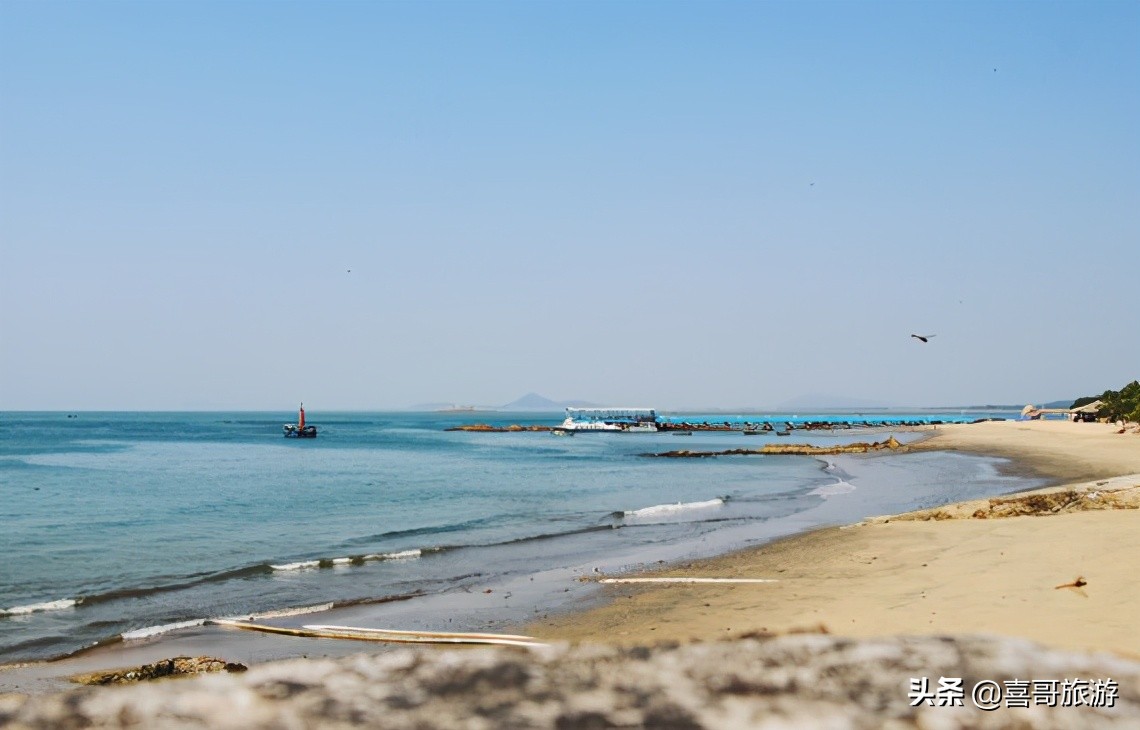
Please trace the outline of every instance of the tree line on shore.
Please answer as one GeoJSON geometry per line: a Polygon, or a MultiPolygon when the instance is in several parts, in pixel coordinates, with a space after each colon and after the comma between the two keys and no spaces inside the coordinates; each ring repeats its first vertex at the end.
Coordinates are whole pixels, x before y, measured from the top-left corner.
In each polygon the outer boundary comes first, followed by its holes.
{"type": "Polygon", "coordinates": [[[1110,421],[1124,420],[1140,422],[1140,381],[1134,380],[1118,391],[1107,390],[1101,395],[1078,398],[1071,407],[1077,408],[1099,400],[1102,404],[1097,415],[1110,421]]]}

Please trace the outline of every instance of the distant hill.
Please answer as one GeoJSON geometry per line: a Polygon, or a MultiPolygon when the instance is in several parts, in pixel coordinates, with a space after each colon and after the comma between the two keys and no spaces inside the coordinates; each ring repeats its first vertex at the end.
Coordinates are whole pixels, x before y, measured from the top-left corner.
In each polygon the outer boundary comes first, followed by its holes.
{"type": "Polygon", "coordinates": [[[565,401],[555,401],[534,393],[528,393],[520,398],[507,404],[500,406],[498,410],[507,411],[560,411],[568,407],[598,407],[594,404],[586,401],[577,400],[565,401]]]}

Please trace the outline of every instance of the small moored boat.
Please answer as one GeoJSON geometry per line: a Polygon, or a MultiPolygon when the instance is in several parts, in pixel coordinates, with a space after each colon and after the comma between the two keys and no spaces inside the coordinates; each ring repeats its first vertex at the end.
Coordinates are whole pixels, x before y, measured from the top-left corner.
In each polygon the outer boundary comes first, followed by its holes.
{"type": "Polygon", "coordinates": [[[302,402],[299,411],[298,424],[283,424],[284,437],[301,438],[315,438],[317,435],[317,428],[312,425],[306,425],[305,420],[305,413],[302,402]]]}

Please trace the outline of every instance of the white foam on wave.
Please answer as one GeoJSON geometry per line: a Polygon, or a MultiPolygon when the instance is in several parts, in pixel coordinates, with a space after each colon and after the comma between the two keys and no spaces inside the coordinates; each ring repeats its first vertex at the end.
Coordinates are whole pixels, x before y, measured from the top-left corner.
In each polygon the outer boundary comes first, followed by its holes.
{"type": "Polygon", "coordinates": [[[168,633],[180,629],[203,625],[207,619],[197,619],[173,623],[148,627],[125,632],[121,633],[121,638],[125,641],[130,641],[144,639],[168,633]]]}
{"type": "Polygon", "coordinates": [[[360,556],[341,557],[329,559],[310,560],[270,566],[274,571],[292,571],[325,567],[337,567],[351,565],[363,562],[410,559],[422,556],[422,549],[412,549],[390,553],[371,554],[360,556]]]}
{"type": "Polygon", "coordinates": [[[850,493],[857,488],[848,482],[840,480],[835,483],[821,486],[809,492],[809,494],[823,497],[825,498],[842,494],[850,493]]]}
{"type": "Polygon", "coordinates": [[[304,561],[279,565],[271,565],[270,567],[276,571],[291,571],[312,568],[316,568],[320,567],[320,560],[311,560],[309,561],[304,561]]]}
{"type": "Polygon", "coordinates": [[[708,509],[722,506],[725,502],[721,497],[710,500],[699,502],[662,504],[636,510],[626,511],[622,514],[626,517],[643,517],[658,516],[693,510],[708,509]]]}
{"type": "Polygon", "coordinates": [[[296,607],[258,613],[249,616],[249,620],[261,620],[265,619],[286,617],[314,613],[331,610],[334,606],[333,602],[319,604],[310,606],[296,607]]]}
{"type": "Polygon", "coordinates": [[[412,549],[410,550],[400,551],[392,553],[366,555],[363,559],[367,561],[374,560],[393,560],[419,558],[422,554],[422,549],[412,549]]]}
{"type": "Polygon", "coordinates": [[[59,600],[13,607],[8,609],[0,609],[0,616],[8,616],[27,615],[33,613],[55,611],[62,610],[74,607],[80,603],[82,599],[63,599],[59,600]]]}

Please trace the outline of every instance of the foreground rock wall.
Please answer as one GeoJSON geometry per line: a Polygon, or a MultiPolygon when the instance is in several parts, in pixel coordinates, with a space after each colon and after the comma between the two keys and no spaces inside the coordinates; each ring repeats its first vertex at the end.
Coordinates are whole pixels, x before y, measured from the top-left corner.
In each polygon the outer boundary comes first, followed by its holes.
{"type": "Polygon", "coordinates": [[[0,726],[14,728],[144,727],[149,728],[429,728],[590,728],[629,727],[706,728],[1061,728],[1140,727],[1140,663],[1106,655],[1092,656],[1053,651],[1019,640],[979,637],[851,640],[822,635],[802,635],[656,648],[560,647],[537,651],[484,649],[464,651],[408,650],[334,660],[302,660],[263,665],[246,673],[119,687],[85,688],[57,695],[0,697],[0,726]],[[981,681],[1073,679],[1114,680],[1120,689],[1112,707],[1003,707],[987,713],[972,705],[969,688],[981,681]],[[963,707],[911,706],[912,679],[924,677],[936,688],[941,677],[962,678],[967,691],[963,707]]]}

